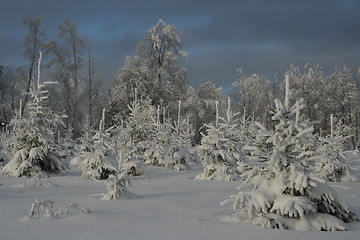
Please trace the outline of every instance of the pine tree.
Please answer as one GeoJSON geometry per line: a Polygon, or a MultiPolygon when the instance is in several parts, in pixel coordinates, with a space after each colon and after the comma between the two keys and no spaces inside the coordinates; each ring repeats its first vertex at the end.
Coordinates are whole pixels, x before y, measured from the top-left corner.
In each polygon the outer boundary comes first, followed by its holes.
{"type": "Polygon", "coordinates": [[[194,131],[189,121],[189,117],[181,121],[181,101],[179,101],[178,113],[178,117],[176,122],[174,122],[174,126],[170,126],[172,130],[168,146],[166,148],[165,154],[164,158],[167,166],[175,170],[180,171],[190,169],[191,163],[196,162],[196,156],[188,150],[192,147],[192,139],[194,135],[194,131]]]}
{"type": "MultiPolygon", "coordinates": [[[[62,139],[58,139],[59,142],[61,143],[63,151],[62,150],[64,158],[74,156],[75,152],[75,148],[74,150],[76,144],[74,139],[72,138],[73,134],[73,129],[70,124],[65,130],[64,133],[64,138],[62,139]]],[[[60,133],[61,132],[57,133],[60,134],[60,133]]],[[[60,138],[60,136],[58,137],[60,138]]]]}
{"type": "Polygon", "coordinates": [[[102,199],[107,200],[112,200],[121,198],[121,196],[128,192],[127,187],[128,186],[130,185],[130,180],[125,174],[121,173],[117,175],[110,175],[108,179],[106,180],[107,188],[108,192],[105,194],[104,195],[102,199]]]}
{"type": "Polygon", "coordinates": [[[170,144],[172,130],[168,121],[168,120],[164,119],[163,123],[161,123],[159,118],[151,120],[152,125],[148,141],[143,141],[142,145],[146,146],[146,150],[143,155],[145,162],[145,164],[149,165],[160,166],[169,166],[169,163],[165,159],[165,154],[170,144]]]}
{"type": "Polygon", "coordinates": [[[232,181],[236,180],[240,172],[237,168],[240,162],[245,162],[244,154],[242,152],[240,143],[237,139],[239,130],[238,129],[237,119],[234,117],[238,114],[233,114],[230,110],[230,100],[228,103],[227,118],[220,118],[217,113],[216,123],[203,125],[207,127],[207,135],[202,137],[201,145],[197,147],[197,151],[200,158],[203,162],[204,169],[203,169],[202,173],[195,177],[197,179],[222,180],[232,181]]]}
{"type": "Polygon", "coordinates": [[[346,157],[344,153],[344,142],[346,141],[347,137],[342,136],[342,132],[334,130],[333,115],[331,115],[331,131],[330,136],[326,137],[319,137],[320,145],[317,149],[314,159],[316,160],[316,164],[315,168],[317,175],[327,181],[339,182],[340,181],[357,181],[356,177],[351,175],[350,171],[351,167],[345,163],[346,157]]]}
{"type": "Polygon", "coordinates": [[[90,119],[91,118],[87,117],[80,127],[81,131],[80,132],[80,136],[76,141],[76,143],[74,147],[75,152],[73,157],[70,162],[71,165],[78,165],[94,151],[94,143],[92,127],[90,124],[90,119]]]}
{"type": "Polygon", "coordinates": [[[61,115],[55,114],[52,110],[47,107],[48,93],[46,89],[49,85],[54,84],[53,82],[40,82],[41,52],[40,54],[38,68],[38,79],[36,88],[32,88],[30,92],[32,102],[28,104],[29,110],[29,116],[22,118],[20,113],[20,119],[15,119],[11,122],[15,129],[11,144],[13,146],[14,152],[9,162],[2,170],[3,173],[11,177],[30,176],[42,171],[60,172],[66,169],[66,166],[61,157],[60,151],[60,147],[55,140],[56,129],[63,124],[63,119],[66,115],[61,115]]]}
{"type": "Polygon", "coordinates": [[[129,175],[142,175],[143,171],[142,166],[147,160],[147,150],[151,149],[151,142],[150,137],[153,127],[151,123],[155,112],[154,108],[151,104],[151,99],[138,99],[137,89],[135,89],[134,100],[128,106],[130,113],[128,120],[123,123],[123,127],[121,131],[117,136],[117,141],[119,144],[119,159],[121,170],[126,172],[129,175]]]}
{"type": "Polygon", "coordinates": [[[92,127],[91,125],[89,116],[87,116],[87,117],[83,123],[80,127],[81,128],[80,137],[77,139],[78,143],[75,147],[75,150],[78,152],[91,152],[93,143],[93,139],[92,138],[93,134],[92,127]]]}
{"type": "Polygon", "coordinates": [[[93,136],[94,144],[94,149],[92,153],[86,156],[79,166],[82,171],[82,177],[92,179],[103,180],[116,173],[116,168],[111,164],[109,160],[114,160],[115,157],[111,151],[111,143],[109,140],[111,133],[111,128],[105,130],[105,110],[104,108],[102,119],[99,126],[99,130],[95,132],[95,135],[93,136]]]}
{"type": "Polygon", "coordinates": [[[346,205],[339,200],[334,190],[323,181],[311,174],[305,163],[308,159],[307,154],[303,154],[302,147],[306,142],[308,135],[312,135],[313,127],[301,120],[301,110],[305,109],[304,99],[300,99],[291,107],[290,102],[289,78],[286,74],[286,91],[284,104],[278,99],[274,101],[276,108],[271,119],[277,123],[273,134],[266,138],[266,142],[271,143],[271,153],[264,165],[255,167],[244,174],[245,178],[244,184],[240,187],[241,191],[225,200],[222,204],[231,203],[234,211],[234,216],[240,216],[266,228],[296,229],[325,231],[338,230],[346,230],[344,223],[356,220],[355,214],[350,211],[346,205]]]}

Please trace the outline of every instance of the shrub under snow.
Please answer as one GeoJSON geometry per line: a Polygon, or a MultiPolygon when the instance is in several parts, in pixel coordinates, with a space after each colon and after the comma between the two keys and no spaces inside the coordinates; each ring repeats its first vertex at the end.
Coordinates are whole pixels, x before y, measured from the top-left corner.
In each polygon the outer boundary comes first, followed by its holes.
{"type": "Polygon", "coordinates": [[[107,200],[112,200],[121,198],[121,196],[128,192],[127,187],[128,186],[130,185],[130,180],[124,173],[120,173],[120,174],[116,176],[114,175],[110,175],[108,179],[106,180],[107,188],[108,192],[105,194],[104,195],[102,199],[107,200]]]}
{"type": "Polygon", "coordinates": [[[60,208],[54,211],[53,206],[54,202],[52,201],[46,200],[36,199],[34,203],[32,204],[31,209],[28,215],[32,218],[40,218],[53,216],[56,217],[63,217],[69,214],[69,210],[73,209],[79,211],[83,213],[89,213],[90,211],[89,209],[79,204],[75,203],[71,203],[68,205],[60,208]]]}

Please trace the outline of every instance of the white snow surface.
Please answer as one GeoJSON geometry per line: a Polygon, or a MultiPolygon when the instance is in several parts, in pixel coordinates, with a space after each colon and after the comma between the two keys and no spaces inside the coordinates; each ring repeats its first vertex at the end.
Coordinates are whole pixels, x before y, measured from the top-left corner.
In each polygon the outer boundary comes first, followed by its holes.
{"type": "MultiPolygon", "coordinates": [[[[242,239],[246,240],[313,239],[318,240],[359,239],[360,231],[360,222],[347,223],[348,232],[330,232],[279,230],[272,230],[264,229],[249,222],[226,222],[226,218],[233,210],[219,204],[228,197],[238,192],[237,187],[241,182],[194,180],[195,176],[201,172],[202,167],[198,165],[187,171],[171,171],[167,168],[151,167],[144,167],[145,174],[140,177],[134,177],[132,183],[128,188],[131,194],[126,197],[115,200],[106,201],[100,198],[107,192],[105,181],[98,181],[81,178],[81,172],[76,166],[72,166],[72,171],[59,175],[53,175],[45,180],[52,183],[52,185],[45,184],[32,186],[25,184],[31,178],[8,178],[0,175],[0,240],[18,240],[22,239],[31,240],[73,240],[111,239],[132,240],[179,240],[190,239],[203,240],[242,239]],[[71,210],[59,217],[51,216],[46,216],[39,218],[32,218],[28,215],[31,208],[36,199],[40,199],[54,202],[53,209],[59,209],[70,204],[80,205],[89,209],[89,213],[71,210]]],[[[331,183],[330,184],[338,194],[341,200],[350,205],[355,212],[360,216],[360,183],[349,182],[331,183]]],[[[349,152],[348,156],[353,160],[348,164],[360,170],[360,154],[356,155],[349,152]]],[[[355,175],[360,178],[358,170],[355,175]]]]}

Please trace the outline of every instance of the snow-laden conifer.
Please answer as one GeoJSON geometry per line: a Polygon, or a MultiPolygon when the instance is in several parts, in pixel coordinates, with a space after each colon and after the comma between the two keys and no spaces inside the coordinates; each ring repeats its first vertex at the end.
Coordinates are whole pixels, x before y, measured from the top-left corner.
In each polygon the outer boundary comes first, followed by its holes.
{"type": "Polygon", "coordinates": [[[105,109],[104,109],[101,122],[100,120],[99,130],[95,132],[95,135],[93,136],[94,142],[94,149],[91,154],[87,155],[80,165],[80,169],[83,171],[81,176],[85,178],[103,180],[108,178],[108,177],[116,172],[116,168],[110,163],[115,161],[115,157],[111,151],[111,143],[109,140],[111,133],[111,128],[105,130],[105,109]]]}
{"type": "Polygon", "coordinates": [[[146,150],[143,155],[146,165],[163,166],[167,165],[167,162],[165,160],[165,154],[170,142],[172,130],[169,124],[166,119],[163,123],[158,120],[152,119],[151,123],[152,125],[148,140],[143,142],[144,148],[146,147],[146,150]]]}
{"type": "MultiPolygon", "coordinates": [[[[75,148],[76,144],[75,140],[72,138],[73,134],[73,129],[70,124],[65,130],[64,132],[64,136],[61,140],[59,135],[58,140],[58,142],[61,144],[62,148],[63,157],[65,158],[74,156],[75,152],[75,148]]],[[[60,135],[60,131],[58,134],[60,135]]]]}
{"type": "Polygon", "coordinates": [[[330,136],[324,137],[319,137],[320,146],[317,149],[316,154],[314,158],[316,162],[315,169],[317,175],[327,181],[339,182],[342,181],[357,181],[356,177],[350,174],[351,167],[345,163],[346,157],[344,153],[344,143],[348,137],[342,135],[339,129],[334,129],[335,127],[333,121],[333,115],[331,115],[331,131],[330,136]]]}
{"type": "Polygon", "coordinates": [[[269,156],[263,165],[255,167],[244,174],[245,178],[244,184],[239,187],[240,192],[231,196],[221,204],[231,204],[234,212],[231,217],[235,217],[249,220],[256,224],[266,228],[271,228],[326,231],[337,230],[346,230],[344,222],[354,221],[356,217],[354,213],[349,210],[348,206],[339,200],[335,191],[322,180],[311,174],[305,163],[308,159],[308,155],[302,152],[302,147],[307,141],[307,137],[312,134],[313,127],[301,120],[301,110],[305,109],[304,99],[297,100],[294,105],[290,105],[290,92],[288,78],[286,74],[286,93],[284,103],[277,99],[275,103],[276,108],[271,119],[277,123],[274,132],[266,138],[266,142],[272,145],[269,156]]]}
{"type": "Polygon", "coordinates": [[[2,169],[2,173],[11,177],[30,176],[42,171],[59,172],[63,171],[66,167],[60,153],[60,148],[55,139],[56,131],[59,126],[64,124],[63,119],[66,115],[59,115],[55,113],[47,106],[48,96],[48,90],[45,89],[50,85],[55,84],[52,82],[40,82],[40,73],[41,55],[40,53],[38,68],[38,79],[36,87],[31,88],[30,95],[32,100],[29,104],[29,114],[19,119],[13,119],[12,123],[14,131],[10,144],[14,150],[9,163],[2,169]]]}
{"type": "Polygon", "coordinates": [[[197,152],[204,166],[203,172],[196,176],[196,179],[221,180],[225,180],[230,181],[237,180],[239,174],[242,169],[238,170],[237,166],[240,165],[245,166],[245,164],[238,164],[245,162],[245,158],[241,148],[241,144],[237,139],[239,130],[237,120],[236,118],[237,114],[233,114],[230,109],[230,102],[229,100],[227,114],[226,118],[217,117],[215,123],[205,125],[207,128],[207,135],[202,137],[201,144],[197,148],[197,152]]]}
{"type": "Polygon", "coordinates": [[[90,123],[90,119],[88,115],[85,120],[81,126],[80,127],[81,129],[80,138],[77,139],[79,143],[76,147],[76,151],[79,152],[83,151],[88,152],[92,151],[91,150],[91,147],[93,143],[93,139],[92,138],[93,134],[92,127],[90,123]]]}
{"type": "Polygon", "coordinates": [[[121,132],[118,136],[117,142],[119,143],[119,152],[118,157],[120,162],[121,170],[126,172],[130,175],[142,175],[143,171],[142,166],[147,160],[147,150],[151,149],[151,142],[150,138],[151,132],[153,128],[152,121],[155,114],[155,110],[151,103],[151,99],[138,99],[137,93],[137,89],[135,89],[135,94],[134,100],[127,106],[130,112],[128,120],[124,124],[123,128],[121,132]]]}
{"type": "Polygon", "coordinates": [[[190,168],[191,164],[195,162],[196,158],[195,154],[190,151],[190,148],[192,148],[192,139],[194,135],[194,131],[192,125],[190,124],[189,117],[185,119],[181,120],[181,101],[179,101],[177,121],[172,125],[170,127],[172,130],[170,137],[168,146],[166,148],[164,155],[166,166],[178,171],[186,170],[190,168]]]}
{"type": "Polygon", "coordinates": [[[78,165],[94,151],[94,141],[93,137],[94,133],[91,125],[89,116],[87,116],[87,117],[83,123],[81,124],[80,129],[81,129],[80,136],[77,140],[77,143],[74,148],[75,152],[75,155],[70,162],[71,165],[78,165]]]}
{"type": "Polygon", "coordinates": [[[102,199],[107,200],[112,200],[121,198],[124,194],[128,193],[127,186],[131,185],[129,177],[125,174],[124,173],[120,173],[117,175],[110,175],[108,179],[106,180],[107,188],[108,192],[102,197],[102,199]]]}

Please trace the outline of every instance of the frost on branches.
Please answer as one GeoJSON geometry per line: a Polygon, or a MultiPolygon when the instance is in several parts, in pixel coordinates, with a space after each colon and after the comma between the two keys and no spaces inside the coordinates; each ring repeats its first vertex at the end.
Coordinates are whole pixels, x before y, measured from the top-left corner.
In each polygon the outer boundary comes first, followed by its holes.
{"type": "Polygon", "coordinates": [[[74,210],[79,211],[83,213],[90,213],[89,209],[79,204],[75,203],[71,203],[68,205],[60,208],[55,211],[53,209],[54,202],[48,200],[36,199],[33,204],[32,203],[31,209],[28,215],[31,218],[33,218],[37,219],[47,217],[64,217],[68,215],[69,214],[69,210],[73,209],[74,210]]]}
{"type": "MultiPolygon", "coordinates": [[[[76,144],[74,139],[72,138],[73,134],[73,129],[70,124],[66,130],[65,128],[64,134],[64,138],[60,140],[60,136],[59,135],[58,140],[61,144],[62,148],[62,154],[64,158],[74,156],[75,152],[75,146],[76,144]]],[[[58,134],[60,135],[60,131],[58,134]]]]}
{"type": "Polygon", "coordinates": [[[145,144],[146,150],[143,155],[146,165],[165,166],[166,164],[164,157],[166,150],[169,145],[171,137],[171,133],[172,129],[170,128],[170,124],[164,119],[162,124],[157,116],[157,120],[153,119],[151,121],[151,128],[150,128],[148,140],[143,142],[142,144],[145,144]]]}
{"type": "Polygon", "coordinates": [[[47,107],[48,93],[46,89],[49,85],[54,84],[53,82],[40,82],[40,70],[41,56],[40,54],[38,70],[38,78],[37,87],[30,90],[30,94],[33,99],[29,105],[29,115],[26,117],[12,120],[12,124],[14,129],[14,133],[11,139],[11,145],[14,151],[9,162],[2,170],[5,175],[12,177],[31,176],[42,171],[59,172],[63,171],[66,167],[61,157],[60,147],[55,140],[55,136],[56,130],[59,125],[64,125],[63,121],[64,115],[57,115],[52,110],[47,107]]]}
{"type": "Polygon", "coordinates": [[[191,163],[195,163],[196,159],[195,155],[188,150],[192,147],[192,139],[194,135],[194,131],[192,125],[190,124],[189,117],[181,121],[181,101],[179,101],[177,122],[176,120],[173,126],[169,124],[169,128],[173,130],[172,131],[170,137],[168,146],[166,146],[165,154],[164,155],[165,165],[177,171],[181,171],[186,170],[191,168],[191,163]]]}
{"type": "MultiPolygon", "coordinates": [[[[0,143],[0,170],[5,162],[6,164],[8,160],[8,158],[7,153],[6,155],[2,145],[0,143]]],[[[1,137],[2,137],[0,132],[0,140],[2,140],[1,137]]]]}
{"type": "Polygon", "coordinates": [[[115,167],[108,161],[112,158],[114,158],[110,150],[111,143],[108,140],[110,136],[111,128],[106,130],[105,129],[105,110],[104,108],[102,120],[100,122],[100,126],[98,130],[93,137],[94,141],[94,149],[92,153],[86,156],[79,166],[82,171],[82,177],[92,179],[103,180],[108,178],[108,177],[116,172],[115,167]]]}
{"type": "Polygon", "coordinates": [[[87,116],[84,122],[81,124],[80,129],[81,129],[80,136],[77,140],[77,144],[74,146],[75,154],[72,158],[70,162],[71,165],[78,165],[94,151],[93,147],[94,145],[93,133],[91,123],[90,125],[90,120],[89,116],[87,116]]]}
{"type": "Polygon", "coordinates": [[[339,201],[335,191],[322,180],[312,175],[305,166],[308,156],[302,152],[302,146],[306,143],[308,135],[312,135],[313,128],[305,122],[301,121],[300,114],[305,107],[303,99],[298,100],[291,108],[289,99],[288,76],[286,76],[286,95],[284,104],[279,100],[275,100],[276,108],[271,119],[277,123],[273,134],[265,140],[272,145],[271,154],[264,166],[258,166],[245,173],[246,178],[243,185],[239,187],[241,191],[225,200],[221,204],[231,204],[234,211],[230,218],[251,220],[252,222],[265,228],[329,231],[340,230],[346,230],[344,222],[356,221],[356,215],[350,211],[346,204],[339,201]]]}
{"type": "Polygon", "coordinates": [[[121,198],[124,194],[128,193],[127,186],[131,185],[130,184],[130,180],[126,174],[122,173],[121,173],[116,176],[114,175],[110,175],[108,179],[106,180],[107,188],[108,192],[107,193],[103,195],[102,199],[105,200],[112,200],[121,198]]]}
{"type": "Polygon", "coordinates": [[[217,117],[216,123],[205,125],[207,128],[207,135],[202,137],[201,144],[197,149],[198,154],[203,163],[204,169],[195,179],[221,180],[232,181],[237,180],[238,177],[242,169],[238,170],[238,166],[245,166],[245,159],[241,149],[241,145],[237,138],[238,134],[238,126],[236,120],[230,110],[230,103],[229,101],[226,119],[217,117]]]}
{"type": "Polygon", "coordinates": [[[319,137],[320,146],[317,149],[316,154],[314,158],[316,161],[315,170],[318,176],[327,181],[338,182],[343,181],[347,182],[349,181],[356,182],[357,180],[355,176],[351,175],[350,171],[351,167],[345,163],[346,157],[344,153],[344,144],[347,138],[342,135],[339,129],[334,129],[333,118],[331,114],[331,132],[330,136],[326,137],[319,137]]]}
{"type": "Polygon", "coordinates": [[[152,118],[155,114],[154,108],[151,104],[151,99],[137,99],[137,89],[135,89],[135,96],[134,101],[131,102],[128,107],[129,111],[130,111],[129,118],[125,123],[125,125],[119,136],[118,140],[120,149],[120,163],[123,170],[128,169],[127,171],[128,175],[142,175],[143,173],[142,164],[147,161],[146,152],[150,147],[151,143],[150,139],[150,135],[153,128],[152,123],[152,118]]]}

